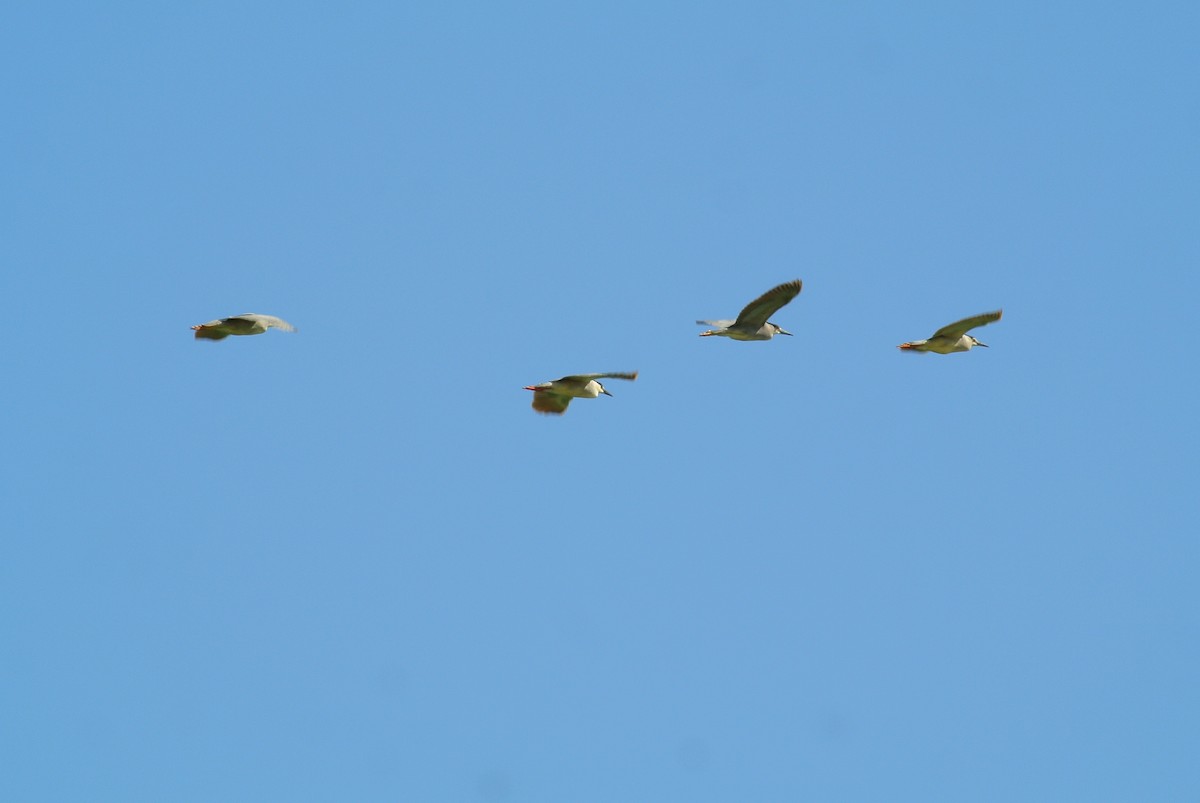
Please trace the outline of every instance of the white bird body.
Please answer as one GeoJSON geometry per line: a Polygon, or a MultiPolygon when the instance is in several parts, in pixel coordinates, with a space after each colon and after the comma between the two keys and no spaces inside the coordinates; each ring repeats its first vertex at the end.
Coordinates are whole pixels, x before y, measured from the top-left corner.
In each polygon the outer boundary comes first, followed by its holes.
{"type": "Polygon", "coordinates": [[[1002,316],[1002,309],[992,312],[973,316],[948,325],[940,329],[928,339],[908,342],[898,345],[900,349],[921,352],[930,352],[946,354],[968,351],[977,346],[989,347],[968,333],[972,329],[1000,320],[1002,316]]]}
{"type": "Polygon", "coordinates": [[[240,315],[216,320],[191,327],[195,332],[195,339],[204,339],[219,340],[231,335],[240,336],[261,334],[274,327],[289,332],[296,331],[295,327],[278,317],[252,313],[240,315]]]}
{"type": "Polygon", "coordinates": [[[702,332],[700,336],[721,336],[740,341],[754,341],[771,340],[776,334],[789,335],[793,334],[767,319],[799,294],[803,283],[798,279],[773,288],[747,305],[735,320],[698,320],[697,324],[716,327],[707,331],[702,332]]]}
{"type": "Polygon", "coordinates": [[[987,346],[970,335],[963,335],[959,338],[950,342],[947,338],[916,341],[908,345],[908,349],[919,351],[945,354],[968,351],[978,345],[987,346]]]}
{"type": "Polygon", "coordinates": [[[731,328],[737,322],[730,320],[717,320],[715,321],[697,321],[697,324],[710,326],[718,328],[704,332],[699,336],[721,336],[742,342],[770,340],[777,334],[792,335],[774,322],[767,322],[757,329],[750,331],[731,328]]]}
{"type": "Polygon", "coordinates": [[[637,371],[630,373],[603,373],[566,376],[556,380],[541,383],[523,388],[534,392],[532,408],[540,413],[555,414],[564,414],[572,398],[584,398],[593,399],[601,395],[613,396],[598,380],[604,378],[618,378],[632,381],[637,379],[637,371]]]}

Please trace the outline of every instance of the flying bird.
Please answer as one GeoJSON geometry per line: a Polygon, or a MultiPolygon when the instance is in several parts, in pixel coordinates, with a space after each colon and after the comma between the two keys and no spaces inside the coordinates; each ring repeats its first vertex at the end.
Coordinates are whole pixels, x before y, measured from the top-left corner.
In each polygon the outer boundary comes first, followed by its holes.
{"type": "Polygon", "coordinates": [[[802,286],[802,281],[798,279],[773,288],[748,304],[741,312],[736,320],[699,320],[696,324],[717,327],[701,333],[701,336],[722,336],[741,341],[769,340],[777,334],[792,335],[768,319],[800,293],[802,286]]]}
{"type": "Polygon", "coordinates": [[[601,394],[613,396],[597,379],[614,378],[635,381],[639,373],[635,372],[629,373],[598,373],[567,376],[559,379],[523,388],[534,392],[532,406],[535,411],[548,414],[564,414],[572,398],[596,398],[601,394]]]}
{"type": "Polygon", "coordinates": [[[274,327],[289,332],[296,331],[295,327],[280,318],[274,316],[250,313],[240,315],[216,320],[190,327],[195,331],[195,339],[221,340],[230,335],[240,336],[261,334],[274,327]]]}
{"type": "Polygon", "coordinates": [[[975,346],[989,347],[966,332],[976,328],[1000,320],[1002,316],[1002,310],[996,311],[969,317],[943,327],[926,340],[920,340],[899,344],[898,349],[945,354],[970,351],[975,346]]]}

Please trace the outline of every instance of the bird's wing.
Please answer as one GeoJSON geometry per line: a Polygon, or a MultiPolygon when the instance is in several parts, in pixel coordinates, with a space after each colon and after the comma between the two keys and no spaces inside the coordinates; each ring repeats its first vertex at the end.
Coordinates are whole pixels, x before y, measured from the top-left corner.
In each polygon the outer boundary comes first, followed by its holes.
{"type": "Polygon", "coordinates": [[[194,327],[195,331],[195,339],[206,339],[219,340],[227,337],[228,333],[219,328],[222,322],[220,321],[214,321],[194,327]]]}
{"type": "Polygon", "coordinates": [[[802,281],[798,279],[791,282],[779,285],[748,304],[740,313],[735,323],[739,326],[757,329],[766,323],[771,316],[801,292],[802,281]]]}
{"type": "Polygon", "coordinates": [[[278,317],[269,315],[261,314],[247,313],[236,317],[239,319],[249,321],[259,321],[269,328],[278,328],[284,331],[291,332],[296,331],[295,327],[289,323],[278,317]]]}
{"type": "Polygon", "coordinates": [[[209,329],[220,333],[220,337],[236,334],[247,334],[252,333],[256,316],[250,315],[239,315],[211,321],[201,326],[205,329],[209,329]]]}
{"type": "Polygon", "coordinates": [[[930,339],[942,337],[958,337],[975,328],[1000,320],[1002,316],[1002,310],[995,311],[970,317],[945,326],[938,330],[930,339]]]}
{"type": "Polygon", "coordinates": [[[727,328],[735,323],[735,320],[697,320],[695,324],[709,326],[719,328],[727,328]]]}
{"type": "Polygon", "coordinates": [[[606,378],[616,378],[633,381],[637,378],[639,372],[635,371],[630,373],[621,372],[613,373],[595,373],[591,374],[575,375],[564,377],[556,381],[577,382],[584,384],[590,380],[606,378]]]}
{"type": "Polygon", "coordinates": [[[533,396],[532,405],[534,410],[541,413],[554,414],[563,414],[566,410],[571,400],[570,396],[554,394],[546,391],[536,391],[533,396]]]}

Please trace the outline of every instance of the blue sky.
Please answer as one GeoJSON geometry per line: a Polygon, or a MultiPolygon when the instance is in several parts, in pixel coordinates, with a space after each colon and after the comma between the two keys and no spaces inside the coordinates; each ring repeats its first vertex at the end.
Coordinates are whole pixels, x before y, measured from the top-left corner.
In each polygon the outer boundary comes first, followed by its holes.
{"type": "Polygon", "coordinates": [[[0,74],[5,102],[0,291],[7,302],[0,641],[0,798],[15,800],[783,801],[1196,800],[1200,708],[1195,320],[1200,124],[1194,3],[764,3],[92,4],[20,3],[0,15],[0,74]],[[747,344],[697,336],[696,318],[730,317],[762,291],[797,277],[805,291],[774,318],[797,336],[747,344]],[[570,373],[633,370],[641,377],[553,419],[533,414],[524,386],[570,373]],[[895,347],[961,317],[1002,307],[1005,319],[977,333],[991,348],[950,356],[901,354],[895,347]],[[248,310],[286,317],[300,332],[195,343],[188,326],[248,310]]]}

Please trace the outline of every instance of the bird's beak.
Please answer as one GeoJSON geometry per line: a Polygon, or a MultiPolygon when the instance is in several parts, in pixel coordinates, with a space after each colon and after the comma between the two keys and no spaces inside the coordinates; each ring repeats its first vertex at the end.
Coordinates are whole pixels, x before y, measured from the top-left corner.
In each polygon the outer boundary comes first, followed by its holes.
{"type": "Polygon", "coordinates": [[[976,345],[978,346],[985,347],[990,347],[986,344],[978,341],[976,341],[976,345]]]}
{"type": "Polygon", "coordinates": [[[613,394],[612,394],[606,389],[601,388],[601,392],[605,395],[607,395],[611,397],[613,394]]]}
{"type": "Polygon", "coordinates": [[[792,333],[782,329],[778,329],[778,334],[792,336],[792,333]]]}
{"type": "Polygon", "coordinates": [[[538,389],[534,386],[526,386],[522,389],[533,391],[535,391],[538,389]]]}

